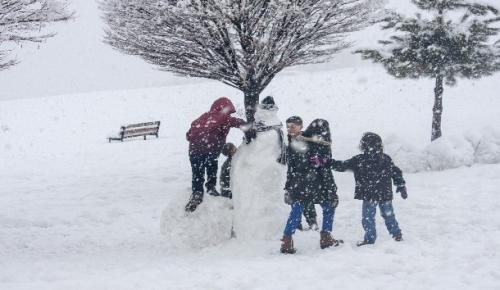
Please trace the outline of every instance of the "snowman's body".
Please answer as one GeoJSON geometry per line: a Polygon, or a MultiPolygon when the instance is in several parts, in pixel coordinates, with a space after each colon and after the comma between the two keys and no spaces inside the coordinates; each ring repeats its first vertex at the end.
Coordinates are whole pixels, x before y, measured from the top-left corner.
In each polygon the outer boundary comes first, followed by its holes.
{"type": "Polygon", "coordinates": [[[233,229],[237,239],[276,239],[280,237],[290,208],[283,201],[283,190],[286,179],[286,166],[278,162],[282,152],[282,138],[280,132],[282,124],[277,114],[277,110],[267,110],[258,108],[254,118],[258,129],[256,138],[249,144],[242,144],[233,158],[231,172],[231,182],[234,204],[234,212],[233,229]]]}

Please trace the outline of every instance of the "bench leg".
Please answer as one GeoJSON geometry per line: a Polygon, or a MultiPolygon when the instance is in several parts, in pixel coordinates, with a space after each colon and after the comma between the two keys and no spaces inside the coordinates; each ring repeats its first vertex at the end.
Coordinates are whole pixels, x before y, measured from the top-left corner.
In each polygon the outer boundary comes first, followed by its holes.
{"type": "Polygon", "coordinates": [[[146,140],[146,135],[142,136],[144,137],[144,140],[146,140]]]}

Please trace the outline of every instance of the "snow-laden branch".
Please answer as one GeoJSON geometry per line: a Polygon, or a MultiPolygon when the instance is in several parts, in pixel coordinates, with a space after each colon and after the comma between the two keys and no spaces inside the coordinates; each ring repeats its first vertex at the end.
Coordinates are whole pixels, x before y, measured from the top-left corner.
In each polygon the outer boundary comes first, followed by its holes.
{"type": "Polygon", "coordinates": [[[139,56],[163,70],[183,75],[219,80],[244,92],[251,91],[257,95],[267,86],[274,76],[286,67],[302,64],[324,62],[330,60],[335,53],[350,46],[345,40],[347,34],[361,29],[370,23],[371,18],[380,6],[380,1],[366,0],[206,0],[101,0],[100,5],[107,26],[105,41],[118,50],[125,53],[139,56]]]}
{"type": "Polygon", "coordinates": [[[73,14],[68,11],[66,2],[55,0],[0,0],[0,71],[17,63],[14,59],[8,59],[8,50],[3,47],[9,43],[36,42],[41,42],[53,36],[55,33],[43,33],[41,30],[49,24],[54,22],[65,21],[72,18],[73,14]]]}

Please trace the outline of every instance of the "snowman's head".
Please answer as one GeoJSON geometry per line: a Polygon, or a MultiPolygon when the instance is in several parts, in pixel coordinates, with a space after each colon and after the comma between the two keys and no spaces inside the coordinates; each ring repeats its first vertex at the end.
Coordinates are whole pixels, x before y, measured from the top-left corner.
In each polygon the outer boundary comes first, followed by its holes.
{"type": "Polygon", "coordinates": [[[273,111],[278,110],[278,108],[272,96],[268,96],[264,98],[259,105],[259,108],[263,110],[269,110],[273,111]]]}

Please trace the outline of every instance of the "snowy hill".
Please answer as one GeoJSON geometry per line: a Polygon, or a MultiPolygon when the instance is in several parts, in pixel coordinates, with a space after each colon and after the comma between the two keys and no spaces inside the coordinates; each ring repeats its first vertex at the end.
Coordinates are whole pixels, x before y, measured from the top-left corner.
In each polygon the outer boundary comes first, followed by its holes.
{"type": "MultiPolygon", "coordinates": [[[[318,117],[327,118],[332,124],[335,157],[343,159],[357,153],[357,145],[362,133],[370,130],[380,133],[386,141],[386,148],[404,168],[410,196],[408,200],[395,199],[395,209],[405,236],[405,242],[394,243],[378,218],[379,239],[374,247],[356,248],[353,244],[361,238],[361,204],[353,199],[353,179],[350,173],[334,173],[339,189],[340,203],[335,219],[334,236],[346,240],[342,248],[320,250],[318,232],[297,233],[297,256],[279,255],[279,241],[258,242],[234,240],[201,249],[189,247],[164,238],[160,232],[160,217],[163,210],[174,202],[187,200],[190,190],[190,172],[184,135],[191,120],[206,110],[216,97],[228,96],[242,109],[242,95],[218,83],[205,82],[200,84],[136,90],[112,91],[0,102],[0,174],[2,181],[0,194],[0,289],[332,289],[427,289],[496,289],[500,282],[498,271],[500,240],[498,188],[500,184],[499,141],[498,125],[500,121],[497,76],[477,82],[460,82],[456,88],[446,88],[443,127],[446,138],[438,148],[429,147],[433,82],[395,81],[379,68],[347,69],[306,73],[291,71],[275,80],[264,94],[273,94],[279,106],[281,119],[299,113],[307,123],[318,117]],[[161,120],[160,138],[146,141],[140,139],[108,144],[106,137],[116,134],[121,124],[161,120]],[[438,160],[446,171],[434,171],[433,160],[438,160]],[[424,157],[426,166],[415,163],[424,157]]],[[[229,139],[239,144],[242,133],[233,131],[229,139]]],[[[284,218],[275,223],[284,224],[284,218]]]]}

